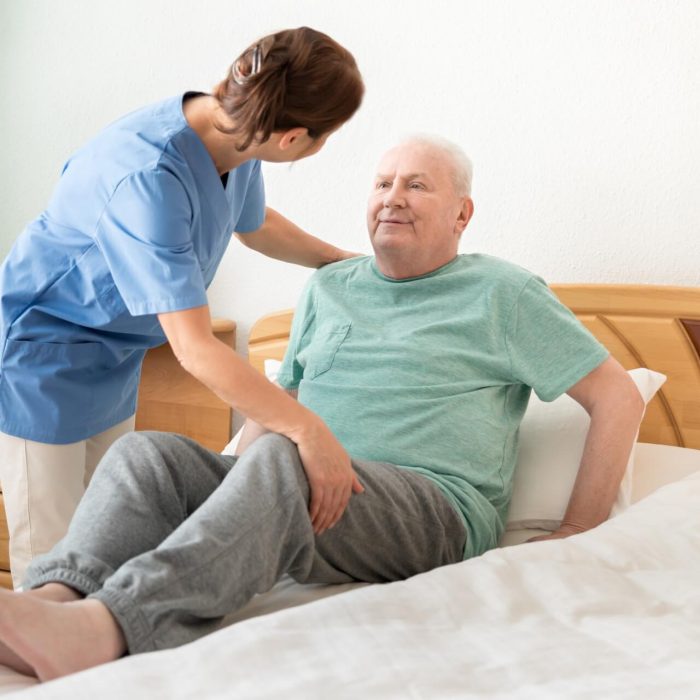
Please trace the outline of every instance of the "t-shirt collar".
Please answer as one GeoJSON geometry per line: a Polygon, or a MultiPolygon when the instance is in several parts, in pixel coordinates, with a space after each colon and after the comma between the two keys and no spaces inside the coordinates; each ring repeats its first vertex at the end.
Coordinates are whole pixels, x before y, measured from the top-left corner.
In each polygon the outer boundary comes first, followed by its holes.
{"type": "Polygon", "coordinates": [[[433,277],[437,275],[441,274],[450,268],[456,263],[460,256],[461,255],[456,255],[454,258],[445,264],[427,273],[421,275],[405,278],[393,278],[383,274],[379,269],[376,263],[376,257],[372,256],[370,265],[372,270],[376,276],[385,281],[393,283],[402,283],[415,281],[433,277]]]}

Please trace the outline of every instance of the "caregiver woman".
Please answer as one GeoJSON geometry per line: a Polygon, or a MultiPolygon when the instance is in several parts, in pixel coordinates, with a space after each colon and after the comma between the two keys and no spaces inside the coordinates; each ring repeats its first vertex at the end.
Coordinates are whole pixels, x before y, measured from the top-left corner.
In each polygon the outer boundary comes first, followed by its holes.
{"type": "Polygon", "coordinates": [[[189,92],[134,112],[106,128],[68,161],[48,207],[19,237],[0,271],[2,354],[0,372],[0,476],[10,532],[10,554],[14,585],[18,586],[31,558],[50,549],[63,534],[99,459],[115,439],[133,428],[140,371],[145,351],[168,340],[183,367],[241,413],[296,442],[312,487],[310,515],[317,534],[338,520],[352,492],[362,490],[343,449],[320,419],[265,379],[212,334],[206,292],[234,231],[247,246],[278,259],[316,268],[351,255],[307,234],[266,205],[260,161],[289,162],[318,153],[329,135],[350,118],[359,107],[364,89],[353,55],[324,34],[304,27],[269,35],[244,51],[212,95],[189,92]]]}

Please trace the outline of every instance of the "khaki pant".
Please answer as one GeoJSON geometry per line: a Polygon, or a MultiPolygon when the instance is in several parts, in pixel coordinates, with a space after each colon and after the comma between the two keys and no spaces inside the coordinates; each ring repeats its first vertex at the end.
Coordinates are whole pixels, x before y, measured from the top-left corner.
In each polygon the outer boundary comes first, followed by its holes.
{"type": "Polygon", "coordinates": [[[134,429],[135,417],[126,420],[99,434],[78,442],[62,445],[42,443],[11,436],[0,432],[0,483],[2,487],[10,539],[10,562],[14,587],[19,588],[27,567],[33,558],[50,550],[65,534],[72,516],[98,463],[111,444],[122,435],[134,429]]]}

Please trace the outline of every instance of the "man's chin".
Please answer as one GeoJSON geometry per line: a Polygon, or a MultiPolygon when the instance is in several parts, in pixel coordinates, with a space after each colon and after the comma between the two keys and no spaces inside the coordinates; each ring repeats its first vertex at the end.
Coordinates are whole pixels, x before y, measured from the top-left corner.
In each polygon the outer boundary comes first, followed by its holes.
{"type": "Polygon", "coordinates": [[[384,236],[380,237],[376,237],[372,242],[372,246],[376,255],[386,254],[393,255],[408,249],[407,241],[397,236],[384,236]]]}
{"type": "Polygon", "coordinates": [[[393,245],[406,243],[410,238],[409,231],[407,227],[396,226],[398,227],[383,227],[375,232],[372,240],[393,245]]]}

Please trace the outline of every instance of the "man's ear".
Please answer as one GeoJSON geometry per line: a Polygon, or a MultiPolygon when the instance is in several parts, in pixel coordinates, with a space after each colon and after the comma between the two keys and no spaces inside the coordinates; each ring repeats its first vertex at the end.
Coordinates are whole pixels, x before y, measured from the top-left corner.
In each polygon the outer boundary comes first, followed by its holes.
{"type": "Polygon", "coordinates": [[[474,205],[473,201],[470,197],[466,196],[461,199],[461,207],[455,225],[455,231],[459,236],[464,231],[474,213],[474,205]]]}
{"type": "Polygon", "coordinates": [[[286,150],[297,142],[301,137],[308,135],[308,129],[304,127],[296,127],[280,133],[278,144],[280,150],[286,150]]]}

